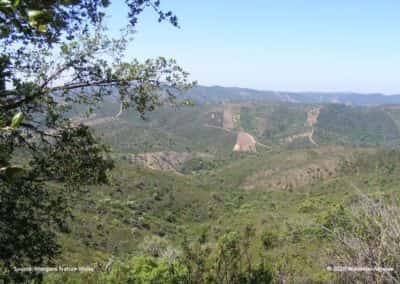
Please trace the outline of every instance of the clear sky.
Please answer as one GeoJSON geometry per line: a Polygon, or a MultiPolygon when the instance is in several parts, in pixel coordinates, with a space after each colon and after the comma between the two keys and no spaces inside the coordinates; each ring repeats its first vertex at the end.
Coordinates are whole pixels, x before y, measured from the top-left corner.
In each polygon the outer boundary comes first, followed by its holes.
{"type": "MultiPolygon", "coordinates": [[[[166,10],[173,10],[178,17],[181,28],[177,29],[166,23],[158,23],[156,15],[149,10],[141,16],[134,41],[129,48],[129,57],[142,59],[161,55],[175,58],[200,84],[244,87],[269,90],[306,91],[342,91],[400,93],[400,0],[336,0],[332,1],[314,0],[201,0],[165,0],[160,2],[166,10]]],[[[106,21],[111,31],[117,31],[126,20],[126,8],[121,0],[114,0],[110,12],[112,16],[106,21]]]]}

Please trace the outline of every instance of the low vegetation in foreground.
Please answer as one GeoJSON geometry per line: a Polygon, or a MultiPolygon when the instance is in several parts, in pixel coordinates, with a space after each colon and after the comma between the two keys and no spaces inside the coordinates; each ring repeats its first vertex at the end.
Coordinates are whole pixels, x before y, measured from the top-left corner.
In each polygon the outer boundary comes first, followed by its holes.
{"type": "Polygon", "coordinates": [[[125,161],[118,162],[112,174],[113,185],[87,188],[86,197],[77,201],[71,222],[70,232],[61,234],[62,254],[55,264],[70,266],[76,265],[96,267],[97,273],[67,273],[46,275],[45,281],[49,283],[76,281],[80,283],[198,283],[281,283],[288,281],[295,283],[313,282],[318,283],[337,282],[354,277],[354,281],[368,281],[380,276],[383,283],[392,277],[397,280],[397,274],[361,274],[357,276],[327,271],[327,266],[349,266],[366,267],[370,266],[397,267],[398,263],[395,251],[389,249],[397,240],[398,202],[397,196],[400,166],[400,153],[395,150],[385,150],[329,148],[325,149],[292,150],[279,153],[267,153],[254,156],[235,156],[225,161],[218,169],[194,171],[189,174],[148,169],[125,161]],[[259,186],[249,189],[243,188],[247,164],[252,165],[258,161],[268,164],[269,159],[279,166],[274,158],[278,157],[282,164],[291,159],[300,159],[295,155],[311,155],[314,160],[328,158],[327,153],[332,151],[352,153],[352,160],[340,160],[334,176],[311,179],[308,184],[283,188],[259,186]],[[371,251],[376,253],[372,259],[367,253],[371,251]]]}

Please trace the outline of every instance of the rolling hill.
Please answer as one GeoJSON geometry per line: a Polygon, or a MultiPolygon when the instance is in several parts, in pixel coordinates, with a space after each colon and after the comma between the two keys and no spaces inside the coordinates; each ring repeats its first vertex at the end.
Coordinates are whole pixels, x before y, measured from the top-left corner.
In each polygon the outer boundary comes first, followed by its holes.
{"type": "MultiPolygon", "coordinates": [[[[82,110],[76,110],[74,121],[89,125],[103,142],[111,146],[116,167],[110,174],[112,181],[110,185],[88,187],[86,195],[75,201],[70,233],[60,233],[63,254],[58,262],[64,265],[99,263],[104,266],[112,257],[124,263],[134,256],[143,255],[169,260],[182,254],[183,243],[199,244],[213,252],[222,235],[232,231],[240,232],[251,226],[255,232],[249,247],[252,257],[268,262],[278,280],[290,279],[295,283],[322,283],[333,280],[333,275],[326,271],[329,251],[334,245],[321,228],[321,222],[340,206],[349,207],[361,192],[373,196],[382,195],[390,197],[398,194],[400,166],[400,153],[397,149],[400,141],[400,107],[393,105],[360,106],[314,101],[308,103],[280,101],[279,96],[267,100],[262,92],[244,98],[245,94],[227,95],[218,93],[223,102],[209,99],[208,89],[200,87],[205,93],[195,106],[176,109],[165,107],[148,114],[145,121],[129,110],[116,118],[119,107],[118,102],[110,100],[105,102],[88,118],[83,117],[82,110]],[[265,246],[265,235],[273,239],[273,245],[265,246]]],[[[96,283],[98,276],[89,275],[86,283],[96,283]]],[[[74,274],[65,274],[63,282],[77,278],[74,274]]],[[[53,283],[61,279],[56,276],[53,283]]]]}
{"type": "Polygon", "coordinates": [[[387,95],[376,93],[365,94],[350,92],[294,92],[263,90],[257,90],[245,88],[213,86],[198,86],[188,91],[184,96],[199,103],[227,103],[249,101],[260,101],[264,100],[284,102],[311,104],[334,103],[358,106],[371,106],[391,104],[400,104],[400,95],[387,95]]]}
{"type": "Polygon", "coordinates": [[[147,114],[145,121],[133,112],[128,111],[117,118],[113,117],[118,109],[118,103],[105,103],[93,117],[78,120],[94,128],[106,143],[112,146],[115,152],[122,153],[137,153],[168,151],[183,152],[200,152],[218,156],[225,156],[230,154],[238,141],[238,137],[249,137],[248,142],[242,143],[254,143],[257,150],[262,151],[270,149],[316,147],[320,145],[330,146],[352,146],[369,147],[373,146],[396,147],[400,141],[400,110],[393,105],[375,106],[364,107],[339,104],[313,104],[285,103],[265,100],[218,104],[198,104],[192,107],[186,107],[175,109],[166,107],[147,114]]]}

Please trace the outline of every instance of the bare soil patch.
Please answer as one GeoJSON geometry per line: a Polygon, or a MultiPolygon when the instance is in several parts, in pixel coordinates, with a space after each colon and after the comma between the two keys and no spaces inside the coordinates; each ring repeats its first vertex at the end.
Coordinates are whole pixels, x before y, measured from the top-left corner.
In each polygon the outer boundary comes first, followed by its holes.
{"type": "Polygon", "coordinates": [[[257,143],[254,137],[246,132],[240,131],[237,136],[237,137],[236,143],[233,149],[234,152],[256,152],[256,143],[257,143]]]}

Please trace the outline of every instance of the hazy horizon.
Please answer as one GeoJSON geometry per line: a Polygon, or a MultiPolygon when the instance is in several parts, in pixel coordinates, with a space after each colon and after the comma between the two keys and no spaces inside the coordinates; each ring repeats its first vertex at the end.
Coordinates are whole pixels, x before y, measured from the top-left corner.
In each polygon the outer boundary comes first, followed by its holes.
{"type": "Polygon", "coordinates": [[[344,94],[348,94],[373,95],[380,95],[391,96],[400,95],[400,91],[399,93],[395,93],[373,92],[359,92],[351,90],[335,90],[337,91],[329,90],[306,90],[308,89],[302,90],[280,90],[267,88],[265,89],[248,87],[244,86],[227,85],[211,84],[203,84],[200,82],[198,82],[197,86],[208,87],[212,87],[231,88],[248,89],[256,91],[267,92],[288,93],[311,93],[324,94],[322,93],[330,94],[335,93],[344,94]]]}

